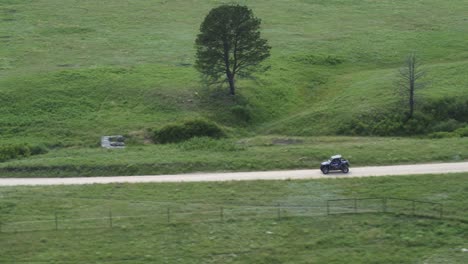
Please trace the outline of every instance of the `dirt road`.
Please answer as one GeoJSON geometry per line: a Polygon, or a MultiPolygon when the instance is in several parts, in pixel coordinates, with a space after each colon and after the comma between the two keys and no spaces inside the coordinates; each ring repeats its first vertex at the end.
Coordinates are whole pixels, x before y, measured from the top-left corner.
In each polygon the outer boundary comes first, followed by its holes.
{"type": "Polygon", "coordinates": [[[441,163],[408,165],[380,166],[351,168],[350,173],[344,174],[338,172],[324,175],[318,169],[312,170],[267,171],[259,172],[208,173],[202,173],[171,175],[131,176],[87,177],[65,178],[6,178],[0,179],[0,186],[46,185],[68,185],[89,184],[126,183],[145,183],[152,182],[156,183],[167,182],[198,182],[221,181],[272,180],[299,179],[347,178],[354,177],[387,176],[408,175],[429,174],[439,174],[463,172],[468,172],[468,162],[460,162],[458,163],[441,163]]]}

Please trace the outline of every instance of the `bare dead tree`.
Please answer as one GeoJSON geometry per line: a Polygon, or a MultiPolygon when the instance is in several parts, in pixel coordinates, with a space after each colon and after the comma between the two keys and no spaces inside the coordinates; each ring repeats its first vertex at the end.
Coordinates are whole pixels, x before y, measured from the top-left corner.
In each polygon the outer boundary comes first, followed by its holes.
{"type": "Polygon", "coordinates": [[[425,87],[424,83],[420,82],[420,79],[425,75],[424,71],[420,69],[420,64],[415,53],[411,53],[406,59],[405,66],[400,69],[400,78],[399,83],[401,91],[407,103],[409,110],[407,115],[407,119],[411,119],[413,117],[415,106],[415,94],[416,90],[425,87]]]}

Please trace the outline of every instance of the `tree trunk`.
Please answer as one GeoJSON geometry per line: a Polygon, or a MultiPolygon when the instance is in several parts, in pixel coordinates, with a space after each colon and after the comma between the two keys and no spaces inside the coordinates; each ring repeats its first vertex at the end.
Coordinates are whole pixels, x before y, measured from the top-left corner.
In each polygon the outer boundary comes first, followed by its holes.
{"type": "Polygon", "coordinates": [[[225,70],[227,78],[229,83],[230,91],[230,95],[234,96],[235,94],[234,75],[235,74],[231,71],[231,67],[229,59],[229,50],[230,50],[228,42],[225,40],[223,45],[224,47],[224,54],[223,54],[225,66],[225,70]]]}
{"type": "Polygon", "coordinates": [[[409,115],[408,119],[411,119],[413,117],[414,109],[414,83],[412,83],[410,89],[409,105],[410,107],[409,115]]]}
{"type": "Polygon", "coordinates": [[[413,118],[415,111],[415,96],[416,90],[424,86],[423,84],[419,83],[419,79],[424,75],[424,71],[420,70],[419,67],[418,61],[415,54],[411,53],[407,58],[405,67],[400,69],[401,83],[402,88],[404,92],[405,99],[405,112],[406,118],[405,122],[413,118]]]}
{"type": "Polygon", "coordinates": [[[234,97],[235,93],[235,85],[234,76],[231,74],[228,75],[228,79],[230,90],[230,95],[233,95],[234,97]]]}

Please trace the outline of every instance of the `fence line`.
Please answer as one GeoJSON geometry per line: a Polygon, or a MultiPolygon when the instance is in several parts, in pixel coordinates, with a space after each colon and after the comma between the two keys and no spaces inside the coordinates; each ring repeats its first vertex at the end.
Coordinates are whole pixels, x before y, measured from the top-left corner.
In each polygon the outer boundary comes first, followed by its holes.
{"type": "Polygon", "coordinates": [[[153,214],[119,215],[111,210],[106,210],[106,215],[85,217],[86,218],[67,218],[56,213],[45,220],[34,220],[10,222],[0,220],[0,233],[52,230],[58,230],[88,228],[104,228],[125,227],[129,225],[141,225],[149,222],[155,224],[214,222],[220,222],[258,219],[263,218],[280,220],[287,217],[328,216],[343,214],[376,213],[387,213],[455,220],[468,221],[465,217],[460,217],[450,214],[451,211],[444,211],[443,204],[434,202],[385,197],[383,198],[359,198],[326,200],[325,204],[312,206],[296,205],[256,206],[239,206],[227,205],[221,206],[217,205],[209,209],[176,210],[172,207],[162,208],[157,212],[153,210],[153,214]]]}
{"type": "Polygon", "coordinates": [[[343,199],[327,200],[327,213],[329,214],[356,213],[366,211],[372,211],[384,213],[389,213],[406,214],[422,216],[429,216],[443,218],[443,205],[439,203],[424,201],[405,199],[384,197],[386,198],[365,198],[343,199]],[[368,205],[366,206],[362,206],[362,202],[373,202],[372,207],[368,205]],[[428,210],[426,208],[426,212],[422,211],[427,205],[433,206],[428,210]],[[400,203],[395,204],[395,200],[400,203]],[[335,209],[335,211],[331,210],[335,209]]]}

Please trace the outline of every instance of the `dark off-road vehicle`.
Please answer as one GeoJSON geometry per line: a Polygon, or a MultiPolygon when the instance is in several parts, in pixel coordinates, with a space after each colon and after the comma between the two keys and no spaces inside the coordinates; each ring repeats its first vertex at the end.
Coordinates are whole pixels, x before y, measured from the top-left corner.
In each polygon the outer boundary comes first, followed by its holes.
{"type": "Polygon", "coordinates": [[[320,169],[324,175],[329,173],[329,171],[335,170],[339,170],[343,172],[344,173],[348,173],[349,171],[349,166],[350,166],[349,162],[340,155],[337,155],[333,156],[327,161],[321,163],[320,169]]]}

